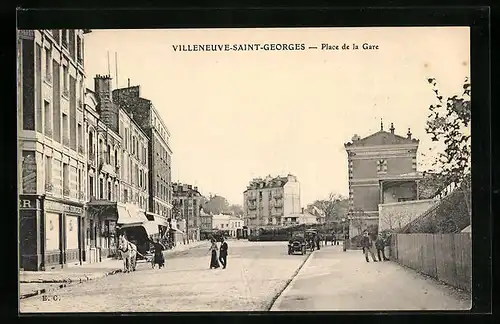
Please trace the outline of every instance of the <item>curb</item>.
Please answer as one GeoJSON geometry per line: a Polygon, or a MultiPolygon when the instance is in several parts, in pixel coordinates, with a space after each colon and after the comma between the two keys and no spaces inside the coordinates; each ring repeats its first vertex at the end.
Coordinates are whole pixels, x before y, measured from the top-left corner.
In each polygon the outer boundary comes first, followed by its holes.
{"type": "Polygon", "coordinates": [[[118,273],[122,272],[122,269],[116,269],[104,273],[104,274],[97,276],[93,276],[89,277],[86,274],[84,278],[80,278],[79,281],[73,281],[69,279],[61,280],[48,280],[46,281],[36,280],[20,282],[21,283],[62,283],[53,288],[48,289],[44,288],[29,293],[21,294],[19,298],[20,300],[32,297],[50,292],[56,290],[64,288],[73,283],[77,284],[92,280],[101,278],[118,273]]]}
{"type": "Polygon", "coordinates": [[[272,309],[276,303],[284,293],[291,289],[291,284],[295,279],[299,273],[302,268],[308,263],[311,258],[311,256],[318,250],[315,250],[309,254],[304,261],[297,269],[292,276],[286,283],[284,287],[272,300],[270,304],[266,309],[268,311],[272,311],[272,309]]]}

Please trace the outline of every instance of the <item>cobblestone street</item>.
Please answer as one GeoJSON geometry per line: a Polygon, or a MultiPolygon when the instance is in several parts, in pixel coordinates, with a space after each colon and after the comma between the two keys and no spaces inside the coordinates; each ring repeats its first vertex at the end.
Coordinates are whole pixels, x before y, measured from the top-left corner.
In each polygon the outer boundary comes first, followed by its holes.
{"type": "Polygon", "coordinates": [[[208,245],[182,252],[167,261],[166,268],[152,270],[150,264],[140,263],[136,272],[128,274],[119,274],[63,288],[48,295],[35,296],[20,301],[20,312],[133,312],[194,311],[259,311],[268,310],[275,297],[284,289],[287,283],[305,260],[306,256],[297,255],[287,256],[286,242],[263,242],[229,241],[228,269],[209,270],[209,258],[208,245]]]}

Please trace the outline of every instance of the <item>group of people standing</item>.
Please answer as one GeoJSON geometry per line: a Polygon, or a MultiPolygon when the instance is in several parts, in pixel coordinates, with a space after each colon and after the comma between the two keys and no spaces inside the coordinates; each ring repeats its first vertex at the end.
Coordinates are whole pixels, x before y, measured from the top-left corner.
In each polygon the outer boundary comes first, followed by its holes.
{"type": "Polygon", "coordinates": [[[389,260],[385,255],[386,240],[380,232],[376,238],[369,235],[368,231],[364,231],[363,236],[361,240],[361,244],[366,261],[369,262],[369,253],[374,263],[377,262],[375,255],[375,249],[377,253],[378,261],[387,261],[389,260]]]}
{"type": "Polygon", "coordinates": [[[226,269],[227,265],[228,245],[226,241],[225,241],[223,237],[221,237],[221,243],[219,248],[215,239],[216,238],[211,238],[211,245],[209,249],[210,253],[211,251],[210,269],[215,269],[219,268],[222,263],[222,269],[226,269]]]}

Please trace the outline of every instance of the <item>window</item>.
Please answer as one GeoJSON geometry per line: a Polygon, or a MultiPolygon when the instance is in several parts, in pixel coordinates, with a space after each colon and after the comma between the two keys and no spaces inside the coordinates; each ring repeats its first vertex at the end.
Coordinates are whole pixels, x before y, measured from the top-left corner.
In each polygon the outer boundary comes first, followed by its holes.
{"type": "Polygon", "coordinates": [[[46,186],[49,185],[51,186],[52,184],[52,157],[46,156],[45,171],[45,182],[46,186]]]}
{"type": "Polygon", "coordinates": [[[63,65],[63,95],[68,96],[69,94],[69,83],[68,85],[69,70],[67,65],[63,65]]]}
{"type": "Polygon", "coordinates": [[[128,190],[126,189],[124,189],[124,202],[128,202],[128,190]]]}
{"type": "Polygon", "coordinates": [[[103,199],[104,197],[104,181],[101,177],[99,180],[99,199],[103,199]]]}
{"type": "Polygon", "coordinates": [[[61,43],[60,42],[60,31],[58,30],[51,30],[52,36],[57,44],[61,43]]]}
{"type": "Polygon", "coordinates": [[[69,30],[69,49],[70,55],[73,60],[75,60],[75,31],[73,30],[69,30]]]}
{"type": "Polygon", "coordinates": [[[77,36],[77,59],[78,63],[82,64],[83,60],[82,57],[82,53],[81,40],[80,36],[77,36]]]}
{"type": "Polygon", "coordinates": [[[94,191],[94,180],[93,176],[89,176],[89,193],[90,197],[94,197],[95,196],[94,191]]]}
{"type": "Polygon", "coordinates": [[[63,29],[62,32],[62,45],[67,48],[68,44],[68,31],[67,29],[63,29]]]}
{"type": "Polygon", "coordinates": [[[78,145],[78,149],[79,153],[84,153],[83,138],[83,128],[81,124],[79,122],[77,126],[78,145]]]}
{"type": "Polygon", "coordinates": [[[50,104],[48,101],[44,100],[44,106],[45,126],[45,135],[50,136],[52,135],[52,113],[51,109],[50,104]]]}
{"type": "Polygon", "coordinates": [[[382,173],[387,172],[387,161],[382,159],[377,161],[377,172],[382,173]]]}
{"type": "Polygon", "coordinates": [[[115,167],[119,167],[118,151],[118,150],[115,149],[114,154],[115,167]]]}
{"type": "Polygon", "coordinates": [[[259,191],[259,199],[262,199],[262,191],[259,191]]]}
{"type": "Polygon", "coordinates": [[[81,181],[82,177],[82,173],[81,169],[78,169],[78,177],[77,181],[78,197],[79,199],[83,199],[82,195],[80,193],[82,190],[81,185],[82,187],[81,181]]]}
{"type": "Polygon", "coordinates": [[[51,67],[52,69],[52,63],[51,50],[47,48],[45,48],[45,79],[49,82],[51,82],[52,78],[51,67]]]}
{"type": "Polygon", "coordinates": [[[68,196],[69,194],[70,187],[69,184],[69,165],[65,163],[63,163],[63,195],[68,196]]]}
{"type": "Polygon", "coordinates": [[[69,145],[69,134],[68,115],[67,115],[63,113],[62,115],[63,137],[63,144],[67,146],[69,145]]]}
{"type": "Polygon", "coordinates": [[[112,185],[110,181],[108,181],[108,193],[107,191],[108,196],[108,200],[110,200],[111,202],[112,198],[112,185]]]}
{"type": "Polygon", "coordinates": [[[107,164],[111,164],[111,146],[109,144],[105,147],[107,147],[106,156],[106,162],[107,164]]]}

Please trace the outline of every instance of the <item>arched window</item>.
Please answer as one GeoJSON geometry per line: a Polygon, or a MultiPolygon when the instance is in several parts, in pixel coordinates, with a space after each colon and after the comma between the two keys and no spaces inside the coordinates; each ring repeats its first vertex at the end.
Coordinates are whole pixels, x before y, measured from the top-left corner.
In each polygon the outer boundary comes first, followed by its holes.
{"type": "Polygon", "coordinates": [[[88,150],[91,155],[95,154],[94,153],[93,135],[93,129],[89,130],[88,139],[88,150]]]}

